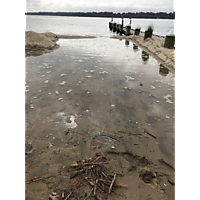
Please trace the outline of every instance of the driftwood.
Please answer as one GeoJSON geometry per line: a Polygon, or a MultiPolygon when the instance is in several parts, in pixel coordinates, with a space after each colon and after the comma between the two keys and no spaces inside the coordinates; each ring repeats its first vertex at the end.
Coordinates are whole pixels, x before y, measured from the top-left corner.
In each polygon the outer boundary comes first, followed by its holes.
{"type": "Polygon", "coordinates": [[[108,162],[105,156],[96,154],[98,155],[91,158],[85,160],[77,161],[73,161],[73,162],[70,167],[62,169],[64,170],[71,174],[69,179],[73,179],[76,178],[75,182],[65,189],[64,192],[62,191],[57,190],[56,192],[59,199],[64,199],[64,200],[76,198],[84,199],[85,200],[90,199],[90,200],[94,199],[98,199],[100,200],[105,199],[114,192],[117,187],[128,187],[121,184],[117,184],[116,181],[117,174],[112,174],[107,168],[104,164],[108,163],[108,162]],[[90,188],[89,192],[87,194],[88,188],[90,188]]]}

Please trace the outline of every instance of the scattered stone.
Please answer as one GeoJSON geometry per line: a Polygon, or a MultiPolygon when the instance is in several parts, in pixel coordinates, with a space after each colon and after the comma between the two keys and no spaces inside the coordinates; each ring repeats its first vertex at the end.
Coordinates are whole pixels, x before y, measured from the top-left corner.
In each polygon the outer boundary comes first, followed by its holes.
{"type": "Polygon", "coordinates": [[[67,91],[67,95],[68,94],[73,91],[72,90],[72,89],[71,89],[67,91]]]}
{"type": "Polygon", "coordinates": [[[98,73],[105,75],[103,74],[108,74],[108,72],[104,71],[100,72],[98,73]]]}
{"type": "Polygon", "coordinates": [[[63,82],[59,83],[62,87],[63,86],[68,82],[65,81],[61,81],[63,82]]]}
{"type": "Polygon", "coordinates": [[[126,82],[128,82],[130,80],[134,81],[135,79],[135,78],[128,76],[124,76],[127,78],[126,82]]]}

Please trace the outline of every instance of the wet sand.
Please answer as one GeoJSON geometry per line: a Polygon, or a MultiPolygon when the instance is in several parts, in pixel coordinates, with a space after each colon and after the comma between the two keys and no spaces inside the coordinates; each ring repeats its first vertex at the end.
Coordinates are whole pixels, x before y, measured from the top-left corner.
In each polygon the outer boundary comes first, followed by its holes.
{"type": "Polygon", "coordinates": [[[109,199],[159,199],[174,199],[174,187],[169,181],[174,182],[174,75],[138,46],[133,46],[127,41],[112,40],[108,38],[97,38],[95,39],[66,40],[61,39],[56,43],[61,47],[47,54],[26,57],[26,156],[26,200],[47,199],[50,193],[58,189],[64,189],[74,182],[69,173],[59,174],[60,170],[71,166],[74,161],[92,157],[97,153],[105,155],[109,161],[106,167],[122,176],[117,176],[116,181],[129,187],[116,189],[117,194],[112,193],[109,199]],[[51,177],[47,179],[31,182],[34,178],[51,177]],[[143,129],[157,137],[156,139],[147,134],[143,129]],[[153,177],[148,175],[149,170],[153,173],[153,177]]]}

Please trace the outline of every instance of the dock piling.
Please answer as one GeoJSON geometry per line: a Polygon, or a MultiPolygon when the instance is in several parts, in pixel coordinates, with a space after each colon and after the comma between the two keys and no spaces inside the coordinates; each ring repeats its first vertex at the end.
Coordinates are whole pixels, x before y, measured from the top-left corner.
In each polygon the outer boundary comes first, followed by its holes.
{"type": "Polygon", "coordinates": [[[117,34],[119,31],[119,25],[120,25],[118,21],[116,24],[116,28],[117,34]]]}
{"type": "Polygon", "coordinates": [[[174,30],[170,30],[166,35],[164,45],[164,47],[169,48],[174,48],[175,41],[175,37],[174,30]]]}
{"type": "Polygon", "coordinates": [[[140,28],[139,24],[135,29],[135,30],[134,34],[137,35],[141,34],[140,33],[141,26],[140,28]]]}
{"type": "Polygon", "coordinates": [[[113,27],[113,32],[117,31],[116,30],[116,22],[114,20],[113,27]]]}
{"type": "Polygon", "coordinates": [[[125,35],[128,36],[130,35],[131,25],[132,24],[128,24],[126,27],[126,30],[125,35]]]}
{"type": "Polygon", "coordinates": [[[111,21],[109,23],[109,29],[112,30],[113,26],[113,18],[111,18],[111,21]]]}

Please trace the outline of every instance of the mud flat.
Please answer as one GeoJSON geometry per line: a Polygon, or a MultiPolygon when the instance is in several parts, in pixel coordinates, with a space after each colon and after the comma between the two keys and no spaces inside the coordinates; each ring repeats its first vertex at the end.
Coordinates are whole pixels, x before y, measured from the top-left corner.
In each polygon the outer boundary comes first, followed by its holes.
{"type": "Polygon", "coordinates": [[[110,38],[117,39],[128,39],[133,42],[140,46],[145,50],[152,56],[164,65],[172,69],[175,69],[175,49],[170,49],[162,47],[162,45],[161,43],[150,38],[148,38],[144,40],[143,37],[135,35],[130,35],[132,36],[113,36],[110,38]]]}

